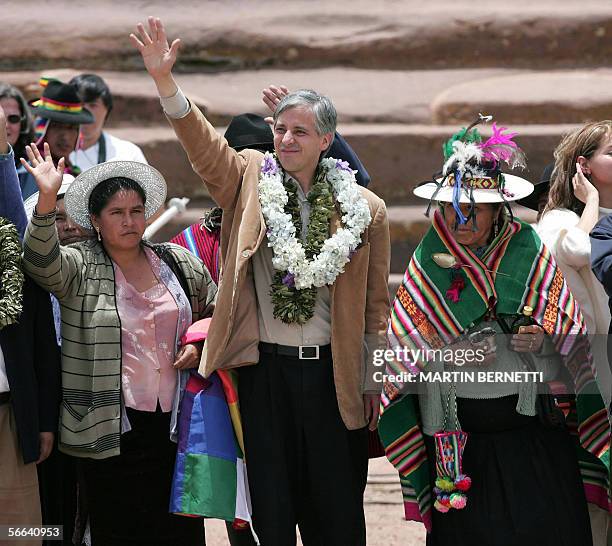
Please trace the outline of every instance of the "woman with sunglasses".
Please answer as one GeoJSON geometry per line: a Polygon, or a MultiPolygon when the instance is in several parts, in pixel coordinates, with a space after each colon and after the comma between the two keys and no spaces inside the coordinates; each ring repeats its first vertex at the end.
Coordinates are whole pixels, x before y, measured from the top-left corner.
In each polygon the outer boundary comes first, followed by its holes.
{"type": "Polygon", "coordinates": [[[34,133],[33,123],[31,115],[25,99],[19,89],[9,84],[0,82],[0,105],[4,111],[6,118],[6,132],[9,145],[13,148],[14,162],[17,168],[21,168],[20,157],[26,157],[25,146],[33,141],[34,133]]]}

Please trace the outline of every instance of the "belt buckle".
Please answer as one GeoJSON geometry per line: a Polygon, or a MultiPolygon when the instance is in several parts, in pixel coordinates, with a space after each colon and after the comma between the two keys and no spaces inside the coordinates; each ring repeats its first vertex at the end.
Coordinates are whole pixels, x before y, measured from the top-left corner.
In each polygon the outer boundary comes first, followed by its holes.
{"type": "Polygon", "coordinates": [[[308,360],[315,359],[319,359],[319,345],[313,345],[303,346],[301,345],[298,347],[299,351],[299,359],[304,359],[308,360]],[[305,356],[304,353],[304,349],[314,349],[314,356],[305,356]]]}

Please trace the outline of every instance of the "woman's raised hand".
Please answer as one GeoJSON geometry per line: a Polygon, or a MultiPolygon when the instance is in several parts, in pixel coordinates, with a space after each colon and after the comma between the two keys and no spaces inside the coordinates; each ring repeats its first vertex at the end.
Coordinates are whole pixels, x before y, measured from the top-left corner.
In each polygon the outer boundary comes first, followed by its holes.
{"type": "Polygon", "coordinates": [[[130,34],[130,39],[142,56],[146,69],[155,81],[163,80],[169,77],[177,58],[177,55],[180,44],[180,39],[175,39],[170,46],[167,39],[165,28],[162,22],[159,18],[149,17],[148,22],[149,27],[148,32],[142,23],[137,23],[137,29],[138,37],[135,33],[130,34]]]}
{"type": "Polygon", "coordinates": [[[30,163],[21,158],[21,163],[25,168],[35,179],[41,195],[56,197],[62,183],[65,164],[64,158],[61,158],[56,166],[54,165],[49,146],[45,141],[44,146],[44,159],[41,155],[37,146],[33,143],[26,147],[26,153],[30,163]]]}
{"type": "Polygon", "coordinates": [[[575,195],[582,203],[586,204],[590,199],[594,199],[599,197],[598,191],[592,183],[587,178],[584,174],[582,169],[579,163],[576,163],[576,169],[577,171],[572,180],[573,189],[575,195]]]}

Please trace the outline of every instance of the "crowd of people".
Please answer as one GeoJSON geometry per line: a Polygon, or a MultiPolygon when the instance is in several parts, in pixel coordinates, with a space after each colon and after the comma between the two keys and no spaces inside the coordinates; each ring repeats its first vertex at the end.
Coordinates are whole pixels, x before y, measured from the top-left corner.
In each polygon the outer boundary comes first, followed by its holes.
{"type": "MultiPolygon", "coordinates": [[[[442,167],[432,180],[414,186],[414,194],[426,201],[432,224],[412,255],[394,299],[389,300],[390,234],[385,202],[367,188],[371,176],[336,128],[337,114],[331,99],[313,90],[269,86],[262,95],[272,117],[237,114],[222,137],[177,85],[172,73],[181,40],[169,43],[161,20],[152,17],[129,35],[158,91],[162,107],[193,168],[218,206],[166,243],[152,243],[143,236],[148,222],[165,206],[167,182],[136,145],[109,134],[104,128],[114,106],[111,90],[97,74],[82,74],[67,82],[41,78],[41,98],[28,103],[18,88],[0,82],[0,526],[62,526],[65,545],[205,545],[204,518],[224,518],[230,545],[295,545],[297,527],[304,546],[366,544],[364,500],[369,458],[385,455],[398,471],[406,518],[424,523],[428,545],[612,545],[610,470],[611,377],[612,219],[612,121],[591,122],[568,133],[554,151],[554,160],[535,185],[516,174],[527,161],[512,132],[493,123],[490,136],[483,136],[484,115],[450,137],[443,147],[442,167]],[[538,212],[535,225],[517,219],[515,203],[538,212]]],[[[23,544],[41,544],[46,538],[38,533],[23,544]]]]}

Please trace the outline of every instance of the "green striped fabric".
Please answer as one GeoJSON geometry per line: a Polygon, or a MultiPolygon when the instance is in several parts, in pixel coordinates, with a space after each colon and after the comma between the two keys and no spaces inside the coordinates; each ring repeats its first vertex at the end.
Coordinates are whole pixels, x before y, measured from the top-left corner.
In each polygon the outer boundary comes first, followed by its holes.
{"type": "MultiPolygon", "coordinates": [[[[60,412],[60,450],[73,456],[101,459],[119,454],[121,418],[121,328],[115,300],[114,266],[100,243],[94,239],[60,248],[55,223],[55,213],[43,216],[34,214],[27,229],[24,241],[24,267],[29,276],[44,289],[54,294],[60,302],[62,323],[62,404],[60,412]]],[[[199,259],[177,245],[165,245],[182,272],[188,286],[193,322],[212,314],[216,287],[208,272],[199,259]]]]}

